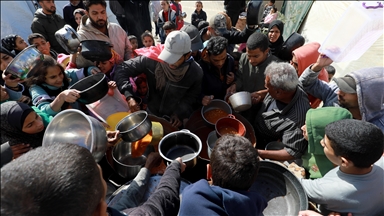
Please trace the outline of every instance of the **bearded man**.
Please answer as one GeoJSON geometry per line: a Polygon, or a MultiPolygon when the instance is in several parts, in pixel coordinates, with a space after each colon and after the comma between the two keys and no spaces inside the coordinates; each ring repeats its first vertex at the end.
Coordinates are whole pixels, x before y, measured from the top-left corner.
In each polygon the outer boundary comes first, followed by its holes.
{"type": "MultiPolygon", "coordinates": [[[[82,17],[79,28],[78,33],[80,37],[80,40],[100,40],[108,42],[112,45],[112,49],[117,53],[125,60],[131,59],[132,53],[132,47],[128,39],[126,32],[119,25],[115,23],[111,23],[107,21],[107,14],[106,7],[107,5],[105,0],[89,0],[85,2],[85,7],[87,14],[82,17]]],[[[85,61],[80,54],[76,60],[78,68],[89,66],[94,63],[89,61],[85,61]]]]}
{"type": "Polygon", "coordinates": [[[64,19],[60,15],[56,14],[56,8],[54,0],[38,0],[38,4],[42,7],[34,12],[34,18],[31,25],[31,31],[34,33],[39,33],[44,36],[46,40],[50,43],[51,47],[58,53],[68,53],[64,49],[57,41],[55,37],[55,32],[63,27],[66,23],[64,19]]]}

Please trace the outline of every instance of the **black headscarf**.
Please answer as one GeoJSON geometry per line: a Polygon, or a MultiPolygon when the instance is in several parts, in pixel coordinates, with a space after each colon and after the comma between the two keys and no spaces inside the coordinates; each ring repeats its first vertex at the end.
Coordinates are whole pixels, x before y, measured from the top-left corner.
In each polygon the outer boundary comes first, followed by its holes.
{"type": "Polygon", "coordinates": [[[274,20],[269,24],[268,33],[275,25],[280,31],[280,35],[277,41],[273,43],[270,40],[269,43],[269,47],[272,55],[279,57],[279,54],[282,48],[283,42],[284,44],[283,34],[284,28],[284,24],[282,21],[278,20],[274,20]]]}
{"type": "Polygon", "coordinates": [[[28,144],[32,147],[35,148],[42,145],[43,135],[44,135],[44,131],[37,134],[28,134],[22,131],[22,128],[25,120],[28,115],[29,114],[34,111],[31,107],[26,104],[14,101],[10,101],[1,104],[0,118],[1,122],[0,124],[1,134],[1,143],[9,142],[10,146],[23,143],[28,144]]]}

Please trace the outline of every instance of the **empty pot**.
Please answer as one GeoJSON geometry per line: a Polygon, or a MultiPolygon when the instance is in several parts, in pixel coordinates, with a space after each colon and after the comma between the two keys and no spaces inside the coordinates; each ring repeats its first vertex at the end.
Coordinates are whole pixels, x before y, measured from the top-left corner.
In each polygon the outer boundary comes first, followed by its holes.
{"type": "Polygon", "coordinates": [[[215,145],[218,138],[215,130],[209,133],[206,141],[207,145],[207,149],[208,157],[210,158],[212,151],[215,145]]]}
{"type": "Polygon", "coordinates": [[[218,120],[223,117],[225,117],[229,114],[232,114],[232,110],[228,103],[225,102],[225,101],[217,99],[215,99],[211,101],[211,103],[206,106],[203,106],[201,110],[201,113],[202,117],[207,124],[209,126],[214,127],[217,120],[218,120]]]}
{"type": "Polygon", "coordinates": [[[243,92],[239,92],[235,93],[229,97],[229,101],[232,107],[235,111],[239,112],[247,110],[252,107],[251,95],[250,93],[246,91],[241,91],[243,92]]]}
{"type": "Polygon", "coordinates": [[[246,129],[244,125],[241,121],[237,120],[234,115],[227,115],[229,116],[220,119],[216,122],[215,129],[218,137],[220,137],[225,134],[236,134],[242,136],[244,136],[246,132],[246,129]]]}
{"type": "Polygon", "coordinates": [[[82,103],[87,104],[93,103],[99,100],[105,96],[108,92],[109,86],[108,88],[108,84],[107,77],[102,73],[96,73],[98,74],[91,75],[80,80],[68,88],[71,89],[75,89],[79,91],[80,91],[80,98],[77,100],[82,103]]]}
{"type": "Polygon", "coordinates": [[[105,41],[97,40],[84,40],[82,41],[81,42],[81,47],[82,47],[81,51],[81,55],[86,59],[94,62],[95,61],[106,61],[112,58],[112,54],[111,49],[112,45],[109,43],[105,41]]]}
{"type": "Polygon", "coordinates": [[[79,36],[77,33],[70,25],[66,24],[64,27],[55,32],[55,35],[56,39],[61,46],[69,53],[72,54],[77,53],[80,42],[79,36]]]}
{"type": "Polygon", "coordinates": [[[170,133],[161,140],[159,144],[159,152],[162,157],[166,163],[169,163],[176,159],[176,158],[181,157],[186,166],[190,168],[195,166],[197,162],[197,158],[200,153],[202,148],[202,144],[199,137],[189,131],[189,130],[184,129],[182,130],[170,133]]]}
{"type": "Polygon", "coordinates": [[[134,142],[141,139],[149,133],[152,127],[152,123],[148,117],[148,113],[145,111],[138,111],[128,115],[118,122],[118,123],[115,129],[120,131],[121,138],[125,141],[130,142],[134,142]]]}

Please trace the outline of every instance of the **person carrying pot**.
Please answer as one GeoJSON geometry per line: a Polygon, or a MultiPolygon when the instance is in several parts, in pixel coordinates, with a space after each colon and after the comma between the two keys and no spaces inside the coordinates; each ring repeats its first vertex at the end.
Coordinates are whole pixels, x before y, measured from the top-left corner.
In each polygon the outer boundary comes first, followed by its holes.
{"type": "Polygon", "coordinates": [[[136,102],[133,97],[133,93],[130,87],[130,77],[135,77],[142,73],[146,74],[148,85],[148,104],[147,111],[150,113],[160,117],[169,116],[173,126],[180,127],[183,121],[187,119],[193,111],[193,106],[198,103],[198,99],[201,93],[201,88],[203,73],[201,69],[191,56],[191,43],[190,38],[187,33],[180,31],[173,31],[167,37],[163,49],[158,57],[152,57],[141,56],[124,62],[115,69],[115,79],[120,92],[125,95],[130,108],[133,112],[138,110],[136,102]]]}

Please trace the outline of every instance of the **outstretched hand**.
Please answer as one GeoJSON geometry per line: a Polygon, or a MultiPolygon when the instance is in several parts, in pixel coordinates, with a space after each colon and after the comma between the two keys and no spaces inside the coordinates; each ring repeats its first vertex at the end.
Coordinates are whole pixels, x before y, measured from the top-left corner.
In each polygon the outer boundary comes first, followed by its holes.
{"type": "Polygon", "coordinates": [[[326,66],[328,66],[333,63],[332,59],[331,59],[324,54],[320,53],[322,54],[319,54],[317,61],[313,65],[311,68],[312,71],[317,72],[319,71],[326,66]]]}

